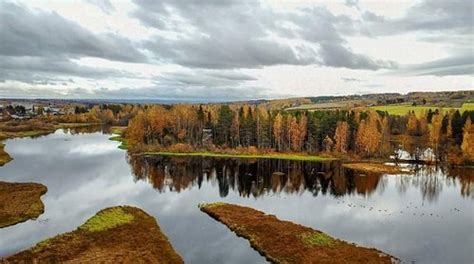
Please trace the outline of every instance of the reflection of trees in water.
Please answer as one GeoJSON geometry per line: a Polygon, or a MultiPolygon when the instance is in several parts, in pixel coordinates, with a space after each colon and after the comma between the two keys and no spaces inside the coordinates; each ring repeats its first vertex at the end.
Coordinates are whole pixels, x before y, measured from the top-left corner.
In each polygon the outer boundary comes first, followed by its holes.
{"type": "Polygon", "coordinates": [[[442,171],[437,169],[433,166],[424,166],[416,170],[415,174],[412,178],[412,185],[420,189],[422,196],[423,200],[427,200],[430,202],[437,200],[442,190],[443,186],[441,179],[443,175],[442,171]]]}
{"type": "Polygon", "coordinates": [[[474,169],[470,168],[452,168],[447,171],[447,182],[450,182],[455,185],[459,182],[461,195],[464,197],[470,197],[474,200],[474,169]]]}
{"type": "MultiPolygon", "coordinates": [[[[217,187],[221,197],[226,197],[231,191],[238,192],[241,197],[258,197],[262,195],[283,193],[292,194],[300,194],[306,191],[316,196],[320,194],[327,195],[342,196],[348,194],[355,194],[367,196],[375,191],[384,192],[389,179],[376,174],[363,174],[344,168],[337,162],[326,162],[322,163],[269,159],[246,160],[242,159],[220,159],[193,157],[153,157],[129,156],[128,160],[136,180],[143,180],[148,182],[156,189],[161,192],[167,190],[179,192],[197,185],[199,189],[204,181],[208,182],[217,187]]],[[[424,197],[430,201],[437,199],[442,189],[441,175],[436,173],[443,173],[427,168],[422,168],[413,176],[404,176],[398,177],[397,187],[400,192],[405,192],[410,185],[420,189],[424,197]]],[[[465,176],[461,182],[463,195],[468,195],[472,192],[472,173],[470,178],[465,176]]]]}
{"type": "Polygon", "coordinates": [[[461,196],[474,198],[474,170],[465,168],[449,168],[433,166],[417,166],[415,168],[415,175],[406,175],[398,177],[396,185],[399,192],[404,194],[410,186],[412,186],[419,189],[422,195],[422,198],[430,202],[437,200],[444,187],[448,187],[460,185],[460,192],[461,196]]]}
{"type": "Polygon", "coordinates": [[[257,197],[269,193],[278,193],[299,194],[307,191],[316,196],[320,193],[324,195],[329,194],[340,196],[354,193],[367,195],[373,192],[376,188],[380,188],[380,175],[372,175],[360,176],[350,170],[343,169],[339,163],[333,162],[318,163],[297,161],[260,159],[256,160],[220,159],[189,157],[151,157],[129,156],[128,161],[136,180],[143,180],[148,182],[156,189],[161,192],[167,190],[179,192],[193,186],[201,187],[203,180],[217,186],[221,197],[227,196],[231,190],[236,191],[243,197],[257,197]]]}

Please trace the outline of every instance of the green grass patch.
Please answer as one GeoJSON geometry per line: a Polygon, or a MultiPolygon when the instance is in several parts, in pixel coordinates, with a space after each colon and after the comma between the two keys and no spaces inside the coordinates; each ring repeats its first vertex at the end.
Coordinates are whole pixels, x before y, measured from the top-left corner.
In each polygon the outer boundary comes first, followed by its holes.
{"type": "Polygon", "coordinates": [[[121,142],[121,143],[118,147],[118,148],[123,150],[127,150],[129,146],[127,140],[121,136],[119,135],[115,135],[117,136],[113,136],[109,137],[109,140],[114,141],[121,142]]]}
{"type": "Polygon", "coordinates": [[[462,108],[450,107],[427,106],[414,106],[407,104],[390,105],[374,106],[369,108],[376,110],[385,111],[392,115],[397,115],[401,116],[405,115],[409,112],[414,111],[417,116],[420,116],[424,112],[428,112],[430,108],[434,112],[437,108],[443,114],[452,110],[458,110],[462,113],[469,110],[474,110],[474,103],[463,103],[462,108]]]}
{"type": "Polygon", "coordinates": [[[109,140],[114,141],[122,142],[123,140],[123,138],[121,136],[117,135],[118,136],[113,136],[109,138],[109,140]]]}
{"type": "Polygon", "coordinates": [[[461,106],[461,110],[462,112],[467,111],[474,111],[474,102],[469,102],[471,103],[463,103],[462,108],[461,106]]]}
{"type": "Polygon", "coordinates": [[[123,126],[114,126],[110,128],[110,133],[121,135],[123,134],[127,127],[123,126]]]}
{"type": "Polygon", "coordinates": [[[224,202],[214,202],[212,203],[202,203],[198,204],[198,206],[200,209],[205,208],[214,208],[220,206],[228,204],[224,202]]]}
{"type": "Polygon", "coordinates": [[[55,126],[55,128],[60,129],[77,128],[88,127],[93,126],[97,126],[101,124],[99,123],[59,123],[59,124],[55,126]]]}
{"type": "Polygon", "coordinates": [[[311,233],[307,233],[301,234],[301,240],[306,244],[310,246],[332,246],[335,244],[336,240],[328,235],[324,233],[320,232],[309,232],[311,233]]]}
{"type": "Polygon", "coordinates": [[[125,212],[122,208],[118,207],[107,209],[100,212],[88,220],[83,225],[79,227],[79,230],[82,230],[90,232],[95,232],[102,231],[132,222],[134,220],[134,216],[125,212]]]}
{"type": "Polygon", "coordinates": [[[280,154],[276,153],[277,154],[228,154],[208,152],[192,152],[188,153],[170,152],[146,152],[143,154],[150,156],[191,156],[206,157],[229,158],[255,159],[277,159],[288,160],[311,161],[323,161],[334,160],[334,158],[329,158],[327,157],[308,155],[280,154]]]}

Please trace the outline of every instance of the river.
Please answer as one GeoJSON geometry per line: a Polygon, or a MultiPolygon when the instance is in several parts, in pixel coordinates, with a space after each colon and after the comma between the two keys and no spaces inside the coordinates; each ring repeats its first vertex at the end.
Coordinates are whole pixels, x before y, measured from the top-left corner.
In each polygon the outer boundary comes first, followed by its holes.
{"type": "Polygon", "coordinates": [[[45,205],[45,213],[35,220],[0,229],[0,256],[6,256],[27,248],[46,238],[73,230],[102,208],[118,205],[137,206],[155,217],[175,248],[187,263],[266,263],[265,259],[252,249],[246,240],[238,237],[224,226],[200,211],[197,206],[202,202],[222,201],[249,206],[284,219],[315,228],[335,237],[369,247],[374,247],[397,257],[408,263],[474,263],[474,169],[447,170],[431,167],[420,167],[414,175],[383,175],[361,174],[342,168],[338,162],[323,163],[273,160],[249,160],[171,157],[131,157],[124,151],[117,148],[118,142],[108,140],[110,135],[99,132],[74,134],[59,129],[53,134],[37,138],[11,139],[6,141],[6,150],[15,160],[0,168],[0,180],[11,182],[37,182],[48,186],[48,192],[42,198],[45,205]]]}

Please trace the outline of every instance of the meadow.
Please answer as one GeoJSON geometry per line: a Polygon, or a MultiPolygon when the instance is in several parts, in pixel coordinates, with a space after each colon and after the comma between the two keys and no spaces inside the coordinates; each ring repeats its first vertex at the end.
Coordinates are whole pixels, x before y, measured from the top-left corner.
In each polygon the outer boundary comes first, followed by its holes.
{"type": "Polygon", "coordinates": [[[430,108],[434,112],[437,108],[443,113],[448,112],[451,110],[460,110],[461,113],[470,110],[474,110],[474,103],[464,103],[461,108],[451,107],[426,106],[415,106],[407,104],[390,105],[372,106],[371,109],[389,112],[390,115],[397,115],[399,116],[407,114],[410,111],[414,111],[419,117],[423,113],[429,111],[430,108]]]}

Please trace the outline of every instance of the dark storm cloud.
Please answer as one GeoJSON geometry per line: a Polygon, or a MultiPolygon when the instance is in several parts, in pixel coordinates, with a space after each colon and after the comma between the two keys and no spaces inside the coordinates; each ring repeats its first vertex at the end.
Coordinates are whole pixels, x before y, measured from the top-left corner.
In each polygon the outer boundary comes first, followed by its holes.
{"type": "Polygon", "coordinates": [[[146,57],[136,49],[130,40],[114,34],[94,34],[75,23],[65,19],[56,13],[35,10],[31,10],[23,6],[8,2],[0,2],[0,55],[13,56],[39,56],[44,57],[61,55],[76,58],[88,56],[120,61],[133,62],[145,61],[146,57]]]}
{"type": "Polygon", "coordinates": [[[154,53],[157,60],[180,64],[189,67],[216,69],[245,68],[257,68],[265,66],[286,64],[291,65],[308,65],[312,64],[325,66],[375,70],[388,67],[394,67],[394,63],[375,60],[363,55],[353,53],[350,49],[346,48],[345,41],[341,34],[352,34],[354,29],[349,18],[344,16],[335,16],[324,8],[309,8],[290,13],[275,12],[260,2],[252,1],[177,1],[162,1],[134,0],[138,7],[134,14],[144,25],[162,30],[177,31],[181,33],[177,37],[169,38],[158,36],[143,45],[154,53]],[[291,44],[276,40],[281,38],[294,42],[291,44]],[[343,52],[335,55],[334,52],[343,52]]]}

